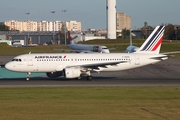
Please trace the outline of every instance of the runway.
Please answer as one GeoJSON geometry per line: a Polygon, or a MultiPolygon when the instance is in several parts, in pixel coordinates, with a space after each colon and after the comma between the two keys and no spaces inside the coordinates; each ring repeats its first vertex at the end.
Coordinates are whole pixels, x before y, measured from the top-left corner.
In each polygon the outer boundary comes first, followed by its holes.
{"type": "Polygon", "coordinates": [[[49,78],[45,76],[31,78],[30,81],[26,81],[26,79],[25,78],[15,79],[0,79],[0,87],[53,87],[74,86],[179,86],[180,84],[180,60],[176,59],[168,59],[168,60],[160,62],[156,64],[130,70],[115,72],[111,72],[93,73],[93,81],[87,81],[84,75],[81,80],[71,79],[66,79],[61,77],[54,79],[49,78]]]}
{"type": "Polygon", "coordinates": [[[0,66],[5,64],[13,59],[15,56],[5,55],[4,56],[0,56],[0,66]]]}
{"type": "Polygon", "coordinates": [[[165,78],[159,79],[149,79],[145,78],[137,79],[130,78],[132,79],[119,79],[115,77],[105,77],[107,78],[101,77],[95,77],[93,81],[80,80],[66,79],[56,79],[38,78],[34,78],[29,81],[27,81],[24,79],[16,79],[0,80],[0,87],[52,87],[75,86],[178,86],[180,85],[180,81],[179,78],[175,79],[176,78],[170,79],[163,79],[165,78]]]}

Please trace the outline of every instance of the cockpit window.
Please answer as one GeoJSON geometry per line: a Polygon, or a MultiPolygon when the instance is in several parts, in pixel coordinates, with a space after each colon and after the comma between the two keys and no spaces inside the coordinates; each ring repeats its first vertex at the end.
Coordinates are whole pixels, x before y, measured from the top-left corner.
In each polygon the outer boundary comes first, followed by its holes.
{"type": "Polygon", "coordinates": [[[12,59],[12,61],[22,62],[21,61],[23,60],[19,59],[12,59]]]}
{"type": "Polygon", "coordinates": [[[107,48],[101,48],[104,49],[109,49],[107,48]]]}

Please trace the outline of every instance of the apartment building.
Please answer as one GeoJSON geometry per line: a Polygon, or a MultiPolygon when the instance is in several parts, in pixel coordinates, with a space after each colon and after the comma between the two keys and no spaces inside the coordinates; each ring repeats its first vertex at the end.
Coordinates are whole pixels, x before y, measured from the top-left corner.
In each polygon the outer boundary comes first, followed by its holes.
{"type": "Polygon", "coordinates": [[[16,21],[12,20],[13,21],[8,21],[3,23],[7,26],[9,26],[10,30],[18,30],[22,31],[22,29],[23,23],[21,22],[16,21]]]}
{"type": "Polygon", "coordinates": [[[81,22],[73,21],[71,21],[67,23],[67,29],[70,31],[79,31],[80,33],[81,29],[81,22]]]}
{"type": "MultiPolygon", "coordinates": [[[[21,23],[22,23],[21,31],[37,31],[37,22],[30,21],[26,20],[28,21],[20,22],[21,23]]],[[[17,30],[18,30],[18,29],[17,28],[17,30]]]]}
{"type": "Polygon", "coordinates": [[[131,28],[131,17],[126,15],[126,13],[118,12],[118,10],[116,14],[117,24],[117,31],[121,31],[122,29],[126,29],[130,30],[131,28]]]}
{"type": "MultiPolygon", "coordinates": [[[[62,26],[63,22],[59,21],[52,22],[44,21],[39,22],[29,21],[29,20],[21,22],[12,20],[13,21],[7,21],[3,23],[7,26],[9,26],[10,30],[28,31],[33,31],[31,32],[36,31],[60,31],[62,30],[62,26]]],[[[74,31],[81,31],[81,22],[73,21],[69,21],[71,22],[66,22],[66,24],[67,30],[74,31]]]]}

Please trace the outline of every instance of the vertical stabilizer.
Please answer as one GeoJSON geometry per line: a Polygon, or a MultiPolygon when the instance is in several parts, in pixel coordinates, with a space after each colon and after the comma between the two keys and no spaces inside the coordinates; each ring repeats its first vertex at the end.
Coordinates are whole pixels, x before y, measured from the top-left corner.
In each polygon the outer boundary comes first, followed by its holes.
{"type": "Polygon", "coordinates": [[[154,30],[142,45],[136,52],[137,53],[146,53],[159,54],[163,38],[165,29],[165,26],[157,26],[154,30]]]}
{"type": "Polygon", "coordinates": [[[75,44],[73,41],[73,40],[70,34],[70,31],[68,31],[68,37],[70,41],[70,44],[75,44]]]}

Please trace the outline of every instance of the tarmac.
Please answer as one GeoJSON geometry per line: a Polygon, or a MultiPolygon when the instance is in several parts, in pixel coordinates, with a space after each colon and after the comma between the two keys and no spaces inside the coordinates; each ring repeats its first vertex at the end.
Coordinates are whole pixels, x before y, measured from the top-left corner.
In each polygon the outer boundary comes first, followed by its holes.
{"type": "Polygon", "coordinates": [[[9,55],[6,56],[5,54],[4,56],[0,56],[0,66],[2,66],[6,64],[8,62],[12,60],[15,56],[9,56],[11,55],[7,56],[9,55]]]}

